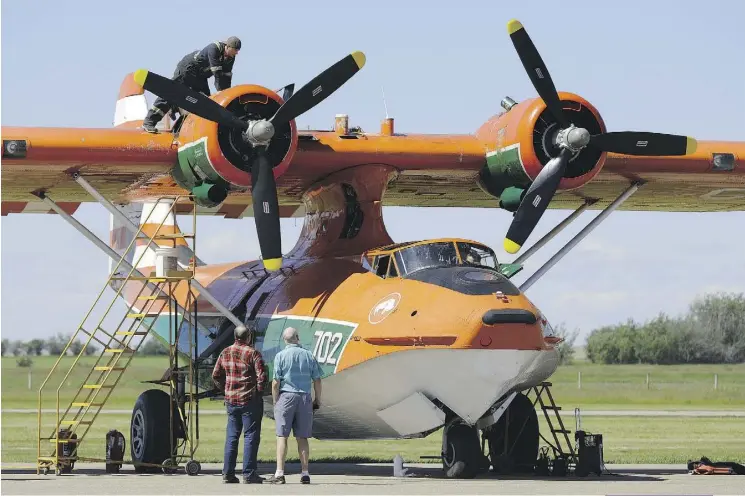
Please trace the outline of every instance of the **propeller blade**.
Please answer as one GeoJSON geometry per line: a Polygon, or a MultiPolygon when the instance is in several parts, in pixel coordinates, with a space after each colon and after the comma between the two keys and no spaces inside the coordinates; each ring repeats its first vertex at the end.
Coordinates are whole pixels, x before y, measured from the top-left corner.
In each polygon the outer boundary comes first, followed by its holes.
{"type": "Polygon", "coordinates": [[[290,97],[277,111],[270,120],[276,129],[299,116],[315,106],[329,96],[344,84],[362,68],[366,61],[365,55],[360,51],[356,51],[337,62],[307,83],[290,97]]]}
{"type": "Polygon", "coordinates": [[[697,141],[691,137],[659,133],[626,131],[628,132],[612,132],[591,136],[589,144],[603,151],[630,155],[653,156],[671,156],[688,155],[694,153],[697,147],[697,141]]]}
{"type": "Polygon", "coordinates": [[[534,44],[522,24],[518,21],[513,19],[507,25],[509,35],[524,67],[537,92],[544,102],[551,113],[562,128],[568,127],[569,123],[563,112],[558,94],[548,70],[534,44]]]}
{"type": "Polygon", "coordinates": [[[504,247],[507,252],[513,254],[519,250],[534,229],[555,193],[568,163],[572,153],[568,148],[563,148],[559,156],[554,158],[543,168],[529,188],[515,214],[504,241],[504,247]]]}
{"type": "Polygon", "coordinates": [[[184,109],[207,120],[228,126],[247,129],[248,125],[209,97],[175,81],[143,69],[134,72],[134,81],[146,90],[166,100],[171,104],[184,109]]]}
{"type": "Polygon", "coordinates": [[[251,172],[252,182],[252,196],[255,221],[260,248],[265,268],[270,271],[278,270],[281,266],[282,262],[280,220],[277,192],[271,163],[268,157],[264,146],[257,146],[256,151],[256,157],[252,164],[251,172]]]}

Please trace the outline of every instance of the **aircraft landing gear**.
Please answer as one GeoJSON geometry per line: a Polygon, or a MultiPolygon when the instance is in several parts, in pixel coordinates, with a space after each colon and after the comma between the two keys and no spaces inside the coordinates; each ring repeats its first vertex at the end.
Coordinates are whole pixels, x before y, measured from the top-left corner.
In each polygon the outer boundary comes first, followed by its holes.
{"type": "Polygon", "coordinates": [[[479,439],[479,430],[474,426],[470,426],[456,418],[447,424],[443,432],[443,442],[442,453],[443,469],[447,478],[472,478],[489,467],[489,462],[483,454],[479,439]]]}
{"type": "Polygon", "coordinates": [[[496,423],[484,429],[483,435],[487,442],[490,461],[494,472],[503,474],[518,473],[532,473],[538,456],[539,446],[539,427],[537,413],[531,400],[522,393],[517,393],[503,414],[496,423]]]}

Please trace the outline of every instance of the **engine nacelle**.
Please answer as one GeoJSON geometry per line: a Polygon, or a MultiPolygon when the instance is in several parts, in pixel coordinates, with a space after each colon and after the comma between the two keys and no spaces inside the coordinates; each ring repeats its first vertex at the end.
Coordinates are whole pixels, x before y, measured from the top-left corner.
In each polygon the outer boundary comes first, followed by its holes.
{"type": "MultiPolygon", "coordinates": [[[[178,162],[172,171],[173,178],[181,187],[191,192],[198,205],[212,207],[219,205],[226,198],[229,191],[250,188],[252,184],[250,166],[252,156],[255,152],[252,145],[243,139],[242,129],[215,123],[192,114],[186,117],[179,134],[178,162]]],[[[273,116],[285,101],[273,91],[259,85],[239,85],[213,95],[212,99],[230,111],[243,121],[267,119],[273,116]]],[[[273,167],[273,173],[275,180],[287,171],[297,147],[298,139],[296,124],[294,120],[276,129],[267,152],[273,167]]]]}
{"type": "MultiPolygon", "coordinates": [[[[554,142],[559,127],[541,98],[530,99],[517,104],[507,97],[503,102],[506,111],[492,118],[479,128],[476,134],[481,141],[488,144],[486,163],[479,176],[479,186],[487,193],[500,199],[500,207],[515,212],[528,188],[545,165],[554,157],[558,156],[560,149],[554,142]]],[[[558,187],[559,190],[569,190],[578,188],[593,179],[602,170],[607,154],[592,147],[586,147],[572,156],[558,187]]],[[[578,127],[587,129],[592,136],[606,131],[605,125],[597,110],[587,101],[574,93],[558,92],[569,121],[578,127]]]]}

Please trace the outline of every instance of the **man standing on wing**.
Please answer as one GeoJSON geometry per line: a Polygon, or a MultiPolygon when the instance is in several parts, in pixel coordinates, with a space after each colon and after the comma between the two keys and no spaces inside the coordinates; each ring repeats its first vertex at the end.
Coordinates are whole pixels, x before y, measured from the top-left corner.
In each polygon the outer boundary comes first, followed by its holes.
{"type": "Polygon", "coordinates": [[[275,356],[272,389],[277,440],[277,470],[266,482],[285,484],[284,470],[287,448],[287,443],[291,427],[297,442],[299,458],[301,462],[301,483],[310,484],[309,469],[309,439],[312,435],[313,411],[320,406],[321,390],[321,369],[313,354],[299,345],[299,338],[296,328],[288,327],[283,332],[282,337],[287,346],[275,356]],[[315,394],[315,401],[311,395],[311,381],[315,394]]]}

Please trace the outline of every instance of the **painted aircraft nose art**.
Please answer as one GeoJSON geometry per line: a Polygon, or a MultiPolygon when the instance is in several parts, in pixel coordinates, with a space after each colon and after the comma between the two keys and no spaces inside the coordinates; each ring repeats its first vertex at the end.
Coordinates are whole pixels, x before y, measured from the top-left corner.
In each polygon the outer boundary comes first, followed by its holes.
{"type": "Polygon", "coordinates": [[[377,324],[381,322],[397,308],[401,300],[401,296],[400,293],[393,293],[380,300],[372,309],[368,317],[369,324],[377,324]]]}

